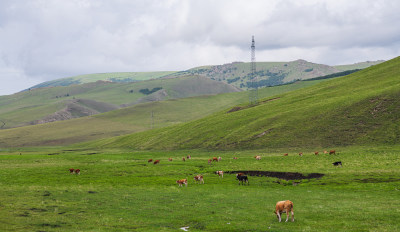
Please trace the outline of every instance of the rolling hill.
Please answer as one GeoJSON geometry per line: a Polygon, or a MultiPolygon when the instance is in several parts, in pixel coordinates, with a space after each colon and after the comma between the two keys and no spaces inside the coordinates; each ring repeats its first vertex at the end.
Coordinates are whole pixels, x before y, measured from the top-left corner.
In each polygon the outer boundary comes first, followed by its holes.
{"type": "Polygon", "coordinates": [[[328,147],[352,145],[391,145],[400,143],[400,69],[400,57],[349,75],[325,81],[313,86],[263,99],[259,105],[252,107],[244,105],[236,106],[234,110],[225,110],[207,117],[180,125],[143,132],[95,142],[90,146],[103,147],[123,147],[135,149],[157,149],[161,150],[176,149],[191,149],[195,148],[210,149],[252,149],[278,147],[328,147]]]}
{"type": "MultiPolygon", "coordinates": [[[[0,137],[0,147],[48,146],[65,145],[121,135],[144,131],[154,128],[159,128],[176,125],[194,120],[199,119],[224,109],[228,110],[234,106],[240,104],[246,104],[248,101],[248,92],[243,91],[220,94],[196,96],[184,98],[180,98],[142,103],[100,114],[68,120],[1,130],[0,137]]],[[[279,86],[260,89],[259,94],[260,98],[268,97],[306,87],[321,82],[319,81],[308,81],[279,86]]]]}
{"type": "Polygon", "coordinates": [[[222,82],[218,82],[204,77],[192,75],[188,75],[177,78],[165,79],[157,79],[138,82],[122,83],[116,83],[101,81],[77,85],[63,86],[34,89],[6,96],[0,96],[0,120],[5,122],[3,129],[44,123],[69,119],[92,115],[141,103],[164,100],[196,96],[241,91],[232,86],[222,82]]]}

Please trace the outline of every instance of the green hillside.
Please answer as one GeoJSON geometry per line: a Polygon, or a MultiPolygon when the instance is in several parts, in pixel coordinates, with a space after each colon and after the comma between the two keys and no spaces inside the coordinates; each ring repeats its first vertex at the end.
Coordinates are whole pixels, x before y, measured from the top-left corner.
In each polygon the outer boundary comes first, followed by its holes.
{"type": "Polygon", "coordinates": [[[6,96],[0,96],[0,119],[6,123],[3,129],[68,119],[92,115],[140,103],[204,95],[239,91],[238,89],[230,85],[203,77],[190,75],[169,79],[157,79],[138,82],[122,83],[113,83],[101,81],[86,84],[35,89],[6,96]]]}
{"type": "Polygon", "coordinates": [[[94,82],[98,81],[121,82],[125,83],[128,82],[133,82],[154,79],[167,75],[174,73],[174,71],[165,71],[161,72],[124,72],[106,73],[88,74],[69,77],[58,79],[51,81],[44,82],[34,86],[31,89],[47,87],[66,86],[77,84],[82,84],[94,82]]]}
{"type": "Polygon", "coordinates": [[[296,61],[286,62],[256,62],[256,71],[254,80],[250,72],[251,63],[237,62],[222,65],[197,67],[186,71],[174,73],[168,76],[176,76],[188,74],[197,74],[233,85],[239,88],[246,89],[250,88],[256,84],[259,87],[272,86],[290,83],[299,80],[306,80],[318,77],[351,70],[363,69],[382,62],[384,61],[364,62],[349,65],[331,66],[313,63],[301,59],[296,61]]]}
{"type": "Polygon", "coordinates": [[[197,148],[220,149],[249,149],[273,147],[324,147],[373,144],[398,144],[400,140],[400,68],[400,57],[349,75],[325,81],[310,87],[275,96],[271,99],[265,98],[262,103],[254,107],[243,106],[230,113],[225,110],[208,117],[181,125],[144,132],[97,142],[94,146],[113,147],[124,147],[138,149],[188,149],[197,148]]]}
{"type": "MultiPolygon", "coordinates": [[[[61,145],[66,145],[74,143],[88,141],[148,130],[152,128],[160,128],[199,119],[224,109],[229,110],[230,107],[248,102],[248,93],[243,91],[214,95],[207,95],[154,102],[149,102],[135,105],[101,114],[69,120],[1,130],[0,137],[0,147],[46,146],[61,145]]],[[[299,82],[287,85],[265,88],[259,90],[259,96],[262,98],[287,92],[313,85],[321,81],[311,81],[307,82],[299,82]]]]}

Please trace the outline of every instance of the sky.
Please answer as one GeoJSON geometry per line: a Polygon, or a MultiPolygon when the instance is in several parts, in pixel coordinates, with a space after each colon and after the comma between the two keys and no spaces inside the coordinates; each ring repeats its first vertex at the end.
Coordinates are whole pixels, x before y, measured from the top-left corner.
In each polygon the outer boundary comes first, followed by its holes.
{"type": "Polygon", "coordinates": [[[400,55],[400,1],[396,0],[204,0],[16,0],[0,0],[0,95],[6,95],[15,93],[45,81],[83,74],[117,72],[178,71],[204,65],[216,65],[238,61],[250,62],[251,37],[255,35],[256,61],[290,61],[302,59],[315,63],[335,65],[377,60],[387,60],[400,55]]]}

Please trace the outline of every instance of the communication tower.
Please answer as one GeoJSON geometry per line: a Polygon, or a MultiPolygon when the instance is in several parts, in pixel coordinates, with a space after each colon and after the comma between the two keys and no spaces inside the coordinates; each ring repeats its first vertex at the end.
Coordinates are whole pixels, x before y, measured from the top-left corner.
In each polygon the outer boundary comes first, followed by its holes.
{"type": "Polygon", "coordinates": [[[248,87],[249,87],[249,104],[252,105],[256,105],[258,102],[258,79],[256,76],[256,70],[255,51],[255,43],[254,36],[252,36],[251,55],[251,62],[250,79],[248,87]]]}

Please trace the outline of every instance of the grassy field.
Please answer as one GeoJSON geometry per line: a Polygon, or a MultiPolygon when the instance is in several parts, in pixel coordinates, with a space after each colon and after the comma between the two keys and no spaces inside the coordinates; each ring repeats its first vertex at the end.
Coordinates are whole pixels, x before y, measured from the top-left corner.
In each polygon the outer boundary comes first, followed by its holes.
{"type": "Polygon", "coordinates": [[[183,231],[178,228],[189,226],[189,231],[400,231],[400,192],[399,145],[390,147],[358,147],[336,148],[337,155],[313,155],[314,149],[294,150],[287,149],[219,152],[193,150],[180,151],[78,150],[67,148],[5,149],[0,150],[0,231],[183,231]],[[278,180],[277,178],[249,176],[250,186],[239,186],[234,175],[225,173],[224,178],[219,178],[213,173],[218,170],[230,171],[241,170],[254,170],[311,173],[321,173],[326,175],[319,179],[295,180],[301,184],[294,186],[292,181],[278,180]],[[273,213],[275,202],[288,199],[294,201],[295,222],[279,223],[273,213]],[[194,183],[193,178],[195,174],[204,174],[205,185],[194,183]],[[188,187],[179,187],[174,181],[187,177],[189,181],[188,187]],[[222,161],[208,166],[207,160],[214,156],[222,156],[222,161]],[[81,168],[81,175],[69,175],[69,168],[81,168]],[[159,165],[146,162],[149,158],[162,160],[159,165]],[[336,161],[343,161],[343,167],[335,167],[331,164],[336,161]],[[180,158],[190,154],[193,159],[183,162],[180,158]],[[260,154],[263,158],[258,161],[252,157],[260,154]],[[300,151],[304,153],[303,158],[297,155],[300,151]],[[286,152],[290,153],[288,157],[281,156],[286,152]],[[172,162],[166,160],[170,157],[174,158],[172,162]],[[231,158],[238,157],[237,161],[231,158]]]}

